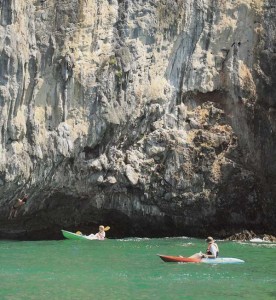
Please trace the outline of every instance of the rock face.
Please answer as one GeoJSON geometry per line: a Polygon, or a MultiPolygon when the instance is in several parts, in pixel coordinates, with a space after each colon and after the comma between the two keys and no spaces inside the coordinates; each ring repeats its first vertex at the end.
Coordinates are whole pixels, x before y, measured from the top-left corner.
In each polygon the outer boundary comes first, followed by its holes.
{"type": "Polygon", "coordinates": [[[68,1],[52,0],[0,0],[0,230],[0,238],[59,238],[60,228],[92,231],[101,223],[112,226],[108,236],[218,235],[224,237],[245,228],[259,232],[276,233],[276,138],[276,5],[270,0],[165,0],[72,0],[68,1]],[[29,194],[29,199],[16,218],[8,221],[9,210],[16,198],[21,197],[23,193],[29,194]]]}

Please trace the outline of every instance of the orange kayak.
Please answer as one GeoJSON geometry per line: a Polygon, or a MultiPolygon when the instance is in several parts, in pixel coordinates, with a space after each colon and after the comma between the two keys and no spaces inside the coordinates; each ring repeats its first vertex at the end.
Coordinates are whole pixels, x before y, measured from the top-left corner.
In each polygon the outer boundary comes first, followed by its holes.
{"type": "Polygon", "coordinates": [[[201,262],[201,258],[181,257],[183,256],[174,256],[160,255],[158,254],[159,257],[165,262],[181,262],[186,263],[188,262],[197,263],[201,262]]]}

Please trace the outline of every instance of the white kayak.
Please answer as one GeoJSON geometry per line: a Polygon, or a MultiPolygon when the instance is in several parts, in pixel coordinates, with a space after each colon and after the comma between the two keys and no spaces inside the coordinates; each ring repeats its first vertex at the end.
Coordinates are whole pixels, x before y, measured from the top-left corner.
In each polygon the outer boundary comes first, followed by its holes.
{"type": "Polygon", "coordinates": [[[201,261],[202,263],[213,264],[233,264],[244,263],[245,261],[240,259],[227,257],[219,257],[215,258],[202,258],[201,261]]]}

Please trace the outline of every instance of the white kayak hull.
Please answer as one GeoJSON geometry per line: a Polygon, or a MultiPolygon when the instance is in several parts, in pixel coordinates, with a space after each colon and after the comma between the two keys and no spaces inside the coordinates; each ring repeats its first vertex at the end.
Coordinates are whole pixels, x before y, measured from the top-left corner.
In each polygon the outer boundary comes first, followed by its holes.
{"type": "Polygon", "coordinates": [[[201,263],[214,264],[236,264],[243,263],[246,261],[239,259],[235,258],[223,257],[219,257],[217,258],[203,258],[201,259],[201,263]]]}

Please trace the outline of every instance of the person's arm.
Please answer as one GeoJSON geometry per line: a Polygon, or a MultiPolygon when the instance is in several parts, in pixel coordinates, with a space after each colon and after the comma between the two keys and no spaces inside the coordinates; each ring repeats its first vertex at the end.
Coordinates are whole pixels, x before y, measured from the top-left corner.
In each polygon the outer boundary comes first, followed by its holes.
{"type": "Polygon", "coordinates": [[[216,249],[214,245],[211,245],[210,250],[210,251],[212,254],[211,255],[205,254],[204,257],[209,258],[216,258],[216,249]]]}
{"type": "Polygon", "coordinates": [[[104,240],[105,238],[105,232],[98,232],[96,235],[99,240],[104,240]]]}
{"type": "Polygon", "coordinates": [[[18,206],[22,206],[26,203],[21,199],[19,199],[18,204],[18,206]]]}

